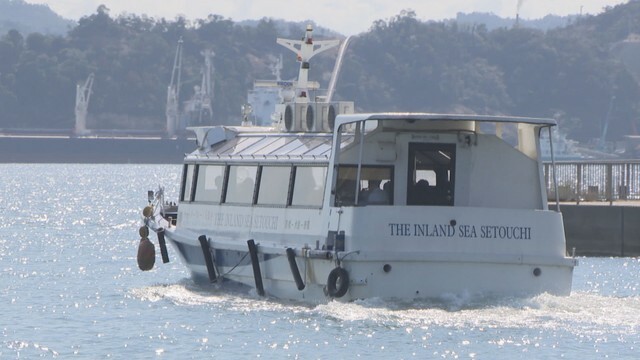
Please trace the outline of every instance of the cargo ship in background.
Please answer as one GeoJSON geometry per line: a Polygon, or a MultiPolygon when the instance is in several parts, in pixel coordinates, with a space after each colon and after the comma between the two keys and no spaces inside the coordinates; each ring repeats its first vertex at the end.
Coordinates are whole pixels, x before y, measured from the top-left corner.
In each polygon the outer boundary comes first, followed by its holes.
{"type": "MultiPolygon", "coordinates": [[[[88,106],[92,93],[94,75],[90,74],[84,83],[76,85],[75,129],[0,129],[0,163],[43,163],[150,164],[178,164],[183,162],[185,154],[193,151],[197,146],[195,133],[187,129],[191,127],[221,125],[229,122],[213,119],[213,50],[202,51],[204,59],[201,84],[194,87],[193,95],[187,101],[181,101],[180,97],[183,42],[181,38],[177,46],[170,83],[167,90],[166,109],[166,122],[163,128],[152,130],[90,129],[87,125],[88,106]]],[[[247,102],[241,106],[241,113],[238,117],[237,125],[270,127],[290,120],[292,112],[305,111],[309,108],[318,109],[320,116],[335,118],[338,113],[353,112],[352,102],[331,103],[332,91],[331,89],[319,96],[319,83],[305,80],[305,98],[307,102],[298,104],[294,109],[284,105],[292,99],[299,80],[281,80],[282,58],[271,67],[276,80],[255,80],[253,89],[248,91],[247,102]]],[[[341,62],[337,60],[329,89],[335,88],[335,80],[341,62]]],[[[285,39],[277,39],[280,44],[295,51],[285,39]]],[[[348,42],[348,37],[340,49],[339,60],[348,42]]],[[[303,125],[287,123],[290,128],[297,128],[303,125]]],[[[300,62],[301,67],[310,65],[300,62]]],[[[331,42],[338,45],[339,39],[331,42]]]]}

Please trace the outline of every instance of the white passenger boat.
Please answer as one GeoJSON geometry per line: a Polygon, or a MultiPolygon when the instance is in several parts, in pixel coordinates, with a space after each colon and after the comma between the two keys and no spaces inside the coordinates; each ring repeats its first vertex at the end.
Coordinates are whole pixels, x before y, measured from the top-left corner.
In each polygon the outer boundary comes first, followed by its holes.
{"type": "Polygon", "coordinates": [[[157,233],[164,262],[169,261],[164,241],[168,239],[197,282],[241,283],[256,289],[257,294],[311,302],[373,298],[410,300],[460,294],[477,294],[483,296],[525,296],[545,293],[564,295],[570,294],[575,258],[567,257],[562,214],[548,209],[540,146],[540,132],[557,124],[553,119],[414,113],[353,114],[353,102],[310,101],[310,91],[318,87],[307,81],[310,57],[338,43],[334,41],[313,41],[310,26],[301,41],[278,39],[279,43],[295,52],[301,64],[299,78],[286,89],[285,103],[277,105],[276,127],[196,127],[197,149],[185,157],[177,218],[169,219],[162,189],[150,195],[150,205],[146,209],[139,258],[140,269],[151,269],[156,255],[148,240],[147,226],[157,233]]]}
{"type": "Polygon", "coordinates": [[[346,301],[365,298],[402,299],[431,298],[454,294],[478,294],[486,296],[525,296],[545,293],[569,295],[575,259],[566,255],[562,213],[548,210],[539,146],[539,132],[556,124],[554,119],[413,113],[345,114],[337,117],[334,132],[287,133],[261,128],[224,127],[196,128],[198,149],[186,156],[176,225],[167,223],[162,215],[162,193],[156,194],[154,212],[147,208],[147,224],[169,240],[197,282],[231,281],[255,287],[258,293],[279,298],[317,302],[334,298],[346,301]]]}

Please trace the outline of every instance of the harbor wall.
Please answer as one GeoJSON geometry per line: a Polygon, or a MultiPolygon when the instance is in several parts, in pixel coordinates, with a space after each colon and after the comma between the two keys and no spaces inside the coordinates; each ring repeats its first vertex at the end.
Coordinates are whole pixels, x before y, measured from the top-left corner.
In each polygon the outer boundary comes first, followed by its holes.
{"type": "Polygon", "coordinates": [[[139,137],[115,137],[111,138],[93,137],[30,137],[0,137],[0,163],[88,163],[103,164],[107,163],[120,164],[178,164],[183,162],[185,154],[192,151],[196,148],[195,140],[183,138],[178,139],[139,137]]]}
{"type": "MultiPolygon", "coordinates": [[[[568,255],[575,249],[575,254],[579,256],[614,257],[631,257],[640,256],[640,207],[636,206],[584,205],[570,205],[562,204],[560,208],[563,215],[568,255]]],[[[549,206],[555,210],[555,206],[549,206]]]]}

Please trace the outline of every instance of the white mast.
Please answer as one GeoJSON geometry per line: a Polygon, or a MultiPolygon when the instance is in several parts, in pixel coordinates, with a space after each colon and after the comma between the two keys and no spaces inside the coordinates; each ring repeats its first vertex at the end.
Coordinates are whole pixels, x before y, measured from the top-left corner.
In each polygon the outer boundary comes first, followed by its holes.
{"type": "Polygon", "coordinates": [[[94,75],[95,74],[91,73],[83,85],[77,84],[76,91],[75,118],[75,135],[81,135],[87,133],[86,125],[86,121],[90,96],[92,91],[92,87],[94,79],[94,75]]]}
{"type": "Polygon", "coordinates": [[[329,103],[331,102],[339,74],[341,69],[343,57],[351,37],[352,36],[348,36],[343,42],[339,50],[338,57],[337,57],[329,84],[325,102],[329,103]]]}
{"type": "Polygon", "coordinates": [[[172,69],[171,81],[167,91],[166,113],[166,129],[168,137],[174,137],[176,130],[176,124],[178,123],[179,107],[179,94],[181,83],[182,48],[183,44],[182,38],[179,38],[178,44],[174,60],[173,71],[172,69]]]}
{"type": "Polygon", "coordinates": [[[313,29],[311,25],[307,25],[306,32],[302,40],[291,40],[278,38],[277,43],[289,49],[297,54],[297,60],[301,63],[297,82],[295,90],[295,103],[307,103],[309,92],[308,73],[310,66],[309,60],[315,55],[338,45],[340,41],[338,40],[333,40],[313,41],[312,36],[313,29]]]}

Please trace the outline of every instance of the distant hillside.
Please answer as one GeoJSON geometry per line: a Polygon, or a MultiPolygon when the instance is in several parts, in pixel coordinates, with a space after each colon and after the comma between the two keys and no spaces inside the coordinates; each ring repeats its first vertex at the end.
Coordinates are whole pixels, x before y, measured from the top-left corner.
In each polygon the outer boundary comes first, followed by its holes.
{"type": "Polygon", "coordinates": [[[63,18],[54,12],[47,5],[33,4],[29,4],[21,0],[0,0],[0,34],[4,34],[13,29],[17,30],[23,34],[27,34],[35,32],[46,34],[50,34],[61,35],[66,33],[70,28],[74,26],[74,22],[63,18]]]}
{"type": "MultiPolygon", "coordinates": [[[[640,1],[635,0],[608,9],[602,14],[584,16],[546,30],[533,29],[523,22],[517,28],[513,20],[492,30],[474,20],[470,26],[453,21],[421,21],[413,11],[403,11],[392,19],[375,21],[367,32],[353,36],[343,59],[343,65],[334,94],[336,100],[354,100],[358,111],[410,111],[500,114],[556,118],[570,139],[586,142],[602,137],[605,120],[609,124],[606,135],[608,141],[620,139],[623,135],[640,134],[640,84],[634,78],[639,70],[640,1]]],[[[95,14],[84,17],[65,35],[0,33],[0,128],[72,128],[76,83],[85,81],[91,72],[96,76],[89,110],[96,128],[152,129],[164,126],[166,94],[178,41],[184,39],[180,101],[188,100],[201,80],[202,50],[213,49],[214,84],[213,119],[219,124],[238,124],[240,109],[255,79],[270,78],[273,59],[283,55],[282,79],[294,79],[300,66],[295,57],[274,41],[279,37],[300,38],[307,23],[288,23],[266,18],[253,22],[236,23],[217,14],[196,21],[156,19],[137,15],[110,16],[107,8],[101,5],[95,14]]],[[[325,87],[331,76],[337,48],[314,57],[309,77],[325,87]]],[[[337,38],[341,36],[320,35],[321,26],[316,26],[315,39],[337,38]]],[[[24,2],[0,0],[4,7],[24,2]]]]}
{"type": "MultiPolygon", "coordinates": [[[[485,25],[488,30],[493,30],[501,28],[510,28],[516,25],[516,18],[503,18],[491,13],[483,13],[475,12],[470,14],[462,13],[458,13],[455,20],[459,25],[485,25]]],[[[543,18],[534,20],[520,18],[518,21],[518,26],[527,28],[531,28],[545,31],[569,25],[580,17],[576,15],[564,16],[548,15],[543,18]]]]}
{"type": "MultiPolygon", "coordinates": [[[[289,21],[282,19],[273,19],[268,19],[274,23],[279,34],[285,37],[293,36],[297,37],[301,35],[296,32],[301,28],[306,28],[310,23],[313,27],[315,37],[340,38],[344,36],[337,32],[317,24],[314,20],[308,20],[296,22],[289,21]]],[[[261,20],[244,20],[236,23],[237,25],[244,26],[256,27],[260,24],[261,20]]]]}

